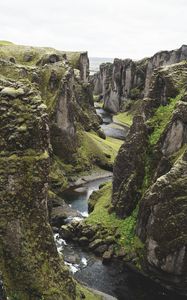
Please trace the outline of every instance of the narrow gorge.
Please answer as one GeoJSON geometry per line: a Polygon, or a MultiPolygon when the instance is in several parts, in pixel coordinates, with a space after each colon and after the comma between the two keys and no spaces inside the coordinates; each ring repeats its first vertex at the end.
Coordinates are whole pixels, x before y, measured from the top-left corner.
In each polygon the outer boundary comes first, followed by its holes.
{"type": "Polygon", "coordinates": [[[99,72],[90,75],[90,62],[87,52],[67,52],[54,49],[18,45],[0,41],[0,197],[0,273],[1,281],[0,300],[7,300],[103,300],[163,300],[185,300],[187,296],[187,175],[187,46],[183,45],[179,50],[157,52],[153,57],[138,61],[117,59],[112,63],[101,63],[99,72]]]}

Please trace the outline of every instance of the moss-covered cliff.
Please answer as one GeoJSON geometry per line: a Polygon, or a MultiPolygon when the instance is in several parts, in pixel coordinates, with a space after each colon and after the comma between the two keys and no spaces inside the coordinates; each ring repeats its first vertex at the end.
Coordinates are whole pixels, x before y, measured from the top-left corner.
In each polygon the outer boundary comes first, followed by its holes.
{"type": "Polygon", "coordinates": [[[73,282],[58,255],[50,226],[48,222],[47,201],[49,166],[49,123],[46,106],[43,103],[38,91],[22,82],[10,80],[0,77],[0,121],[1,125],[0,132],[0,171],[1,175],[0,184],[0,197],[1,201],[0,214],[0,268],[3,275],[4,284],[9,299],[18,299],[22,300],[31,299],[75,299],[75,286],[73,282]]]}
{"type": "MultiPolygon", "coordinates": [[[[48,213],[48,199],[52,196],[57,197],[50,190],[61,193],[68,183],[68,176],[89,169],[98,164],[97,157],[100,162],[110,166],[110,157],[105,156],[104,151],[97,146],[96,153],[91,155],[92,149],[102,140],[98,135],[100,121],[95,112],[91,89],[87,81],[89,70],[89,61],[86,53],[67,53],[48,48],[40,48],[20,46],[5,42],[0,42],[0,198],[1,202],[0,213],[0,269],[7,295],[10,300],[38,300],[86,299],[102,299],[85,288],[81,287],[74,282],[63,262],[63,257],[58,254],[49,222],[48,213]],[[86,138],[92,141],[91,148],[86,138]]],[[[106,152],[111,150],[106,141],[106,152]]]]}
{"type": "Polygon", "coordinates": [[[153,277],[159,279],[161,283],[174,289],[180,293],[187,294],[186,283],[186,267],[187,263],[186,259],[187,255],[186,248],[187,243],[186,206],[186,189],[185,185],[186,177],[186,144],[187,142],[186,95],[187,65],[186,61],[181,63],[160,68],[154,72],[150,84],[148,98],[143,99],[141,108],[139,111],[142,125],[137,123],[137,117],[134,118],[133,124],[126,142],[122,146],[116,159],[114,167],[113,196],[112,200],[113,208],[119,216],[124,217],[132,213],[137,204],[139,211],[137,218],[137,228],[136,233],[145,245],[144,250],[143,268],[153,277]],[[142,128],[145,128],[142,136],[142,128]]]}
{"type": "MultiPolygon", "coordinates": [[[[62,190],[67,187],[68,179],[74,177],[81,172],[90,170],[95,166],[103,167],[110,170],[112,166],[110,157],[104,155],[102,151],[90,155],[90,148],[83,149],[84,142],[90,139],[86,133],[89,131],[95,132],[101,144],[103,135],[100,129],[100,120],[95,111],[94,106],[91,86],[88,82],[89,64],[87,53],[57,51],[51,48],[41,48],[16,45],[3,42],[0,46],[0,62],[1,74],[7,78],[20,81],[27,84],[32,89],[36,89],[43,101],[46,105],[49,116],[50,138],[52,146],[52,166],[50,176],[53,191],[62,190]]],[[[97,142],[94,137],[91,141],[91,148],[98,148],[97,142]]]]}

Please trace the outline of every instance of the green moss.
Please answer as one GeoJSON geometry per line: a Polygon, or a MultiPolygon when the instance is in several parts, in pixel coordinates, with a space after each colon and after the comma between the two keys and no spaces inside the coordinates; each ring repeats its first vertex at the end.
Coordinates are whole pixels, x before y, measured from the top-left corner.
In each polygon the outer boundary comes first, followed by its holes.
{"type": "Polygon", "coordinates": [[[47,65],[41,69],[41,83],[40,87],[42,95],[42,97],[46,103],[49,114],[53,112],[57,101],[58,99],[59,90],[61,80],[64,76],[66,71],[66,68],[61,64],[55,65],[57,64],[52,64],[54,65],[47,65]],[[56,79],[55,84],[56,82],[56,87],[54,91],[54,89],[50,89],[49,85],[50,79],[52,73],[53,71],[56,75],[56,79]]]}
{"type": "Polygon", "coordinates": [[[109,164],[113,164],[115,158],[121,145],[124,142],[113,138],[107,137],[105,140],[97,136],[96,133],[92,132],[83,132],[85,133],[81,133],[80,139],[81,141],[81,145],[76,155],[76,159],[78,164],[83,166],[86,165],[88,166],[95,163],[97,166],[97,162],[100,165],[109,164]]]}
{"type": "Polygon", "coordinates": [[[71,165],[69,170],[68,167],[68,165],[65,165],[57,156],[53,156],[52,163],[50,170],[50,175],[49,175],[51,186],[51,188],[56,192],[62,192],[66,187],[67,189],[68,182],[66,174],[67,171],[71,171],[72,170],[72,166],[71,165]]]}
{"type": "Polygon", "coordinates": [[[171,156],[171,160],[174,165],[178,160],[180,160],[181,159],[187,148],[187,144],[184,144],[178,151],[171,156]]]}
{"type": "Polygon", "coordinates": [[[114,213],[109,214],[108,209],[111,203],[111,198],[112,190],[111,183],[107,183],[102,189],[98,191],[98,197],[97,202],[94,208],[94,210],[89,216],[86,221],[86,223],[91,224],[97,224],[99,223],[103,225],[103,227],[107,228],[111,235],[116,231],[120,234],[120,238],[118,241],[119,246],[125,248],[125,252],[128,253],[135,251],[144,247],[135,234],[135,230],[138,210],[138,206],[133,212],[132,215],[124,219],[118,219],[114,213]]]}
{"type": "Polygon", "coordinates": [[[83,286],[77,283],[77,291],[76,300],[80,300],[84,298],[82,298],[82,294],[83,295],[86,297],[83,299],[87,300],[102,300],[103,298],[103,297],[92,292],[90,290],[83,286]]]}
{"type": "Polygon", "coordinates": [[[113,121],[120,124],[131,126],[133,121],[133,116],[127,112],[124,112],[120,113],[116,115],[113,117],[113,121]]]}
{"type": "Polygon", "coordinates": [[[170,120],[172,116],[172,114],[175,108],[178,101],[180,101],[184,94],[184,91],[180,91],[182,92],[175,98],[171,98],[169,101],[168,105],[164,106],[161,105],[155,112],[153,117],[152,118],[148,120],[147,124],[152,127],[155,129],[151,135],[149,140],[151,145],[155,145],[158,141],[166,126],[170,120]]]}
{"type": "Polygon", "coordinates": [[[154,169],[152,165],[153,163],[154,158],[153,151],[152,147],[149,146],[147,150],[146,156],[145,159],[145,173],[143,182],[142,186],[141,191],[140,191],[142,195],[146,192],[147,188],[150,186],[152,178],[154,171],[154,169]]]}
{"type": "Polygon", "coordinates": [[[130,98],[134,100],[138,99],[140,97],[141,93],[140,89],[136,87],[136,88],[131,89],[130,92],[130,98]]]}
{"type": "Polygon", "coordinates": [[[4,59],[10,59],[8,58],[13,57],[15,58],[17,63],[28,65],[33,66],[31,65],[36,65],[36,63],[40,61],[42,58],[51,54],[55,54],[60,56],[62,57],[65,53],[73,68],[79,68],[79,62],[81,53],[79,52],[70,52],[60,51],[52,48],[46,47],[35,47],[19,45],[13,44],[9,42],[4,41],[0,41],[0,57],[4,59]],[[26,56],[30,57],[28,58],[30,59],[25,59],[26,56]]]}
{"type": "Polygon", "coordinates": [[[80,52],[63,52],[66,54],[67,58],[70,62],[74,69],[79,69],[79,68],[80,52]]]}

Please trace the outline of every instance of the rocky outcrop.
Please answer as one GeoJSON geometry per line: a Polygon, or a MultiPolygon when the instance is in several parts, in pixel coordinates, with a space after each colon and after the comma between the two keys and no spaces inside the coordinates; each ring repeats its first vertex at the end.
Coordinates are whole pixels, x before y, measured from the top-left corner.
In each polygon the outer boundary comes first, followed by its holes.
{"type": "Polygon", "coordinates": [[[182,61],[187,59],[187,46],[183,45],[182,47],[176,50],[168,51],[162,51],[157,53],[150,58],[146,58],[142,60],[136,62],[129,59],[122,60],[118,59],[114,60],[113,64],[108,63],[100,65],[100,71],[92,77],[92,79],[94,86],[94,93],[97,95],[102,95],[104,103],[104,108],[114,113],[118,112],[128,98],[133,100],[140,99],[148,96],[150,85],[151,76],[153,75],[154,70],[159,67],[173,64],[178,63],[182,61]]]}
{"type": "Polygon", "coordinates": [[[95,111],[91,86],[88,82],[89,66],[89,61],[87,53],[73,52],[64,52],[49,48],[42,48],[22,46],[11,44],[4,46],[0,46],[0,74],[11,79],[24,82],[32,89],[36,89],[38,93],[47,107],[47,112],[49,116],[49,127],[51,147],[50,152],[52,159],[52,166],[50,170],[50,174],[51,190],[59,195],[67,186],[68,180],[72,175],[71,168],[78,172],[92,168],[92,164],[99,164],[95,161],[89,158],[85,159],[85,153],[81,147],[86,137],[85,131],[93,130],[99,134],[100,120],[95,111]]]}
{"type": "Polygon", "coordinates": [[[114,254],[114,250],[116,243],[115,237],[110,235],[106,228],[101,225],[102,224],[91,225],[84,222],[82,222],[72,221],[71,224],[61,226],[60,231],[60,235],[64,239],[68,241],[73,241],[79,244],[84,250],[88,250],[93,252],[94,253],[98,256],[102,257],[103,254],[105,254],[104,260],[106,261],[111,259],[114,254]]]}
{"type": "Polygon", "coordinates": [[[153,74],[150,82],[150,86],[149,91],[146,98],[143,99],[141,107],[140,112],[146,120],[150,118],[154,113],[154,110],[156,109],[161,105],[166,106],[169,102],[170,98],[175,98],[180,92],[184,88],[187,77],[187,64],[185,61],[180,63],[167,66],[156,69],[153,74]]]}
{"type": "Polygon", "coordinates": [[[124,217],[132,213],[134,206],[138,203],[139,210],[136,233],[144,244],[144,251],[142,263],[142,268],[153,278],[157,280],[168,288],[170,288],[181,294],[187,295],[187,279],[186,275],[187,257],[186,244],[187,246],[186,207],[186,179],[187,165],[186,161],[187,129],[187,109],[186,96],[187,62],[182,62],[169,66],[161,67],[154,71],[150,83],[148,98],[142,99],[142,106],[139,112],[141,115],[141,124],[135,127],[135,121],[130,130],[127,140],[121,148],[117,157],[114,168],[113,191],[113,200],[112,198],[113,209],[119,216],[124,217]],[[134,182],[134,178],[140,180],[134,182]],[[145,132],[142,136],[139,134],[145,132]],[[143,132],[141,128],[145,128],[143,132]]]}
{"type": "Polygon", "coordinates": [[[54,241],[51,229],[48,222],[47,201],[49,166],[49,123],[47,109],[40,96],[38,90],[28,84],[17,81],[9,80],[1,77],[0,82],[0,121],[1,125],[0,130],[0,163],[1,167],[0,192],[1,205],[0,210],[0,268],[3,276],[4,286],[9,298],[26,299],[75,299],[75,287],[73,282],[59,257],[54,241]]]}
{"type": "Polygon", "coordinates": [[[137,233],[145,243],[146,249],[146,254],[145,266],[148,273],[152,274],[160,280],[180,293],[187,294],[187,225],[186,218],[187,214],[186,203],[187,188],[186,190],[187,180],[187,153],[185,153],[180,161],[176,163],[168,173],[158,178],[154,185],[152,185],[141,200],[137,233]]]}
{"type": "Polygon", "coordinates": [[[40,66],[51,65],[56,63],[61,62],[65,65],[70,63],[73,68],[80,71],[80,77],[84,82],[88,82],[89,68],[89,61],[88,57],[87,52],[67,52],[59,51],[55,49],[51,48],[25,46],[19,45],[12,44],[0,45],[0,58],[11,62],[17,64],[29,66],[40,66]]]}
{"type": "Polygon", "coordinates": [[[61,227],[63,225],[67,223],[67,219],[70,220],[71,220],[75,217],[77,217],[81,219],[83,218],[81,214],[76,210],[70,207],[63,199],[59,197],[55,194],[50,191],[48,197],[48,203],[49,217],[50,223],[52,227],[57,229],[61,227]]]}
{"type": "Polygon", "coordinates": [[[114,165],[113,180],[113,189],[112,204],[114,209],[118,216],[122,217],[130,215],[135,208],[137,204],[141,197],[141,192],[140,192],[145,172],[145,162],[146,152],[148,144],[148,138],[147,129],[142,117],[140,116],[134,118],[133,124],[127,137],[125,143],[121,147],[119,151],[114,165]]]}

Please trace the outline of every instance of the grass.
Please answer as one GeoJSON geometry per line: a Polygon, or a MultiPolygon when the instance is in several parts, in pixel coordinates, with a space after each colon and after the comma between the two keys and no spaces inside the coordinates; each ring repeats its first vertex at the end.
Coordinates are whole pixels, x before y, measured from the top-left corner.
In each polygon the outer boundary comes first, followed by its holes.
{"type": "Polygon", "coordinates": [[[66,54],[68,59],[73,67],[74,68],[78,68],[79,66],[80,52],[69,52],[61,51],[48,47],[34,47],[21,45],[17,45],[7,41],[0,41],[0,46],[2,46],[0,50],[0,56],[1,58],[5,58],[14,57],[16,60],[16,62],[21,64],[28,65],[35,65],[37,61],[38,61],[45,55],[54,54],[54,53],[61,56],[61,55],[66,54]],[[32,60],[28,62],[25,61],[24,56],[26,54],[32,55],[32,60]],[[7,46],[8,47],[3,47],[3,46],[7,46]]]}
{"type": "Polygon", "coordinates": [[[13,43],[8,41],[0,40],[0,46],[12,45],[13,43]]]}
{"type": "Polygon", "coordinates": [[[148,121],[148,125],[149,125],[154,128],[154,130],[149,139],[151,145],[155,145],[158,141],[160,137],[170,120],[172,116],[172,114],[175,108],[178,101],[180,101],[184,93],[184,91],[182,91],[176,98],[172,98],[169,100],[169,104],[165,106],[159,106],[159,107],[155,112],[154,116],[150,119],[148,121]]]}
{"type": "Polygon", "coordinates": [[[187,148],[187,144],[184,144],[178,151],[171,156],[171,159],[173,164],[177,162],[177,161],[181,159],[187,148]]]}
{"type": "Polygon", "coordinates": [[[95,102],[95,107],[98,108],[103,108],[103,102],[101,101],[99,102],[95,102]]]}
{"type": "Polygon", "coordinates": [[[132,251],[143,247],[143,245],[135,234],[135,230],[138,210],[138,206],[133,212],[133,214],[125,219],[118,219],[114,213],[110,214],[108,212],[108,207],[110,206],[111,202],[112,187],[110,182],[105,185],[102,189],[98,191],[98,199],[93,212],[89,216],[86,221],[87,223],[92,224],[96,224],[100,223],[109,230],[112,234],[116,230],[121,236],[118,242],[120,246],[124,247],[126,253],[131,253],[132,251]]]}
{"type": "Polygon", "coordinates": [[[77,154],[76,155],[76,159],[79,165],[83,168],[83,166],[88,165],[92,165],[95,163],[99,162],[99,165],[110,164],[110,165],[114,163],[115,157],[116,157],[120,147],[122,145],[123,141],[108,137],[105,140],[96,135],[96,133],[92,132],[82,132],[79,138],[81,142],[81,146],[80,146],[77,154]]]}
{"type": "Polygon", "coordinates": [[[119,149],[123,143],[123,141],[115,139],[115,138],[108,137],[104,140],[99,137],[94,133],[93,132],[89,132],[85,134],[87,136],[90,149],[88,150],[92,153],[97,152],[98,154],[100,153],[104,154],[111,155],[110,162],[113,163],[116,157],[119,150],[119,149]],[[91,145],[92,143],[92,147],[91,145]]]}
{"type": "Polygon", "coordinates": [[[133,121],[133,117],[130,113],[129,115],[128,112],[123,112],[121,113],[120,113],[116,115],[113,117],[113,121],[120,124],[125,125],[131,126],[133,121]]]}

